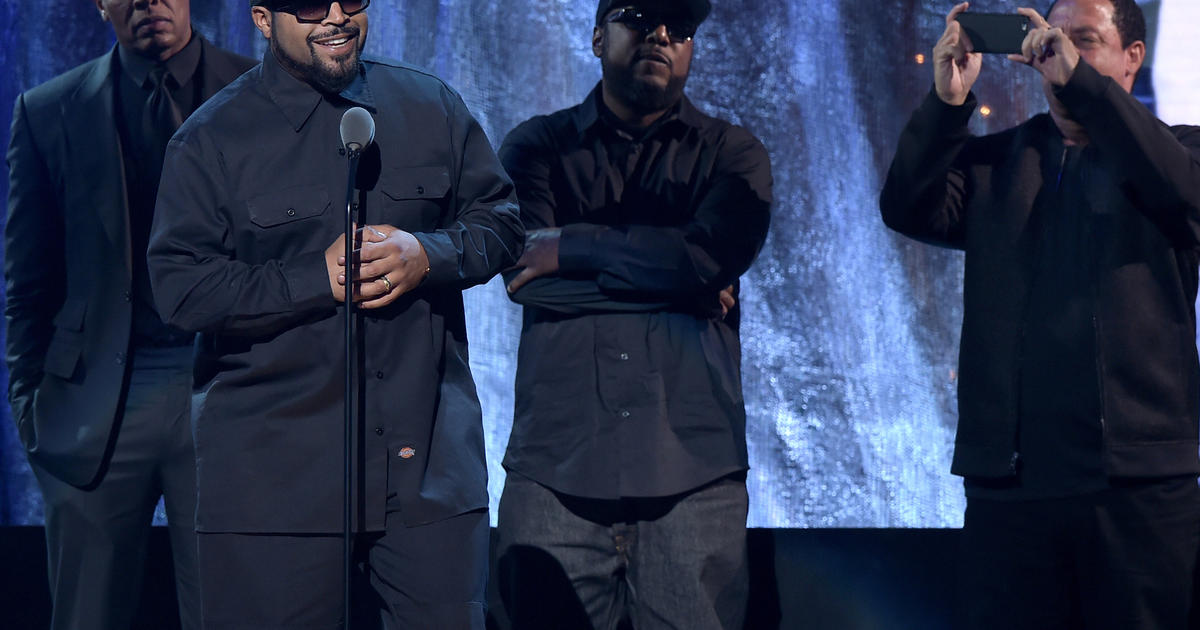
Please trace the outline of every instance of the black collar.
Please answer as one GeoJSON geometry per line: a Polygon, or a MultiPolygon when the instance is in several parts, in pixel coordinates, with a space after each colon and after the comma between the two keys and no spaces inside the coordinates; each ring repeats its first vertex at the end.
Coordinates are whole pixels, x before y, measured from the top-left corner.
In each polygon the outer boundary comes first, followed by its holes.
{"type": "MultiPolygon", "coordinates": [[[[279,63],[272,51],[268,47],[261,65],[261,81],[269,96],[295,131],[300,131],[325,96],[306,82],[296,78],[279,63]]],[[[367,83],[365,65],[360,61],[357,74],[351,84],[331,100],[343,100],[363,107],[373,112],[377,111],[375,101],[367,83]]]]}
{"type": "Polygon", "coordinates": [[[645,129],[631,127],[616,117],[603,102],[602,91],[602,83],[598,83],[583,102],[578,112],[577,125],[581,136],[601,126],[610,129],[623,136],[632,139],[645,139],[666,128],[679,125],[692,128],[702,128],[705,117],[699,112],[685,95],[660,118],[645,129]]]}
{"type": "Polygon", "coordinates": [[[149,59],[124,46],[118,45],[119,64],[123,71],[139,86],[144,86],[154,68],[165,67],[169,75],[173,77],[178,86],[186,85],[192,78],[199,66],[202,54],[202,37],[193,29],[191,38],[184,48],[164,62],[149,59]]]}

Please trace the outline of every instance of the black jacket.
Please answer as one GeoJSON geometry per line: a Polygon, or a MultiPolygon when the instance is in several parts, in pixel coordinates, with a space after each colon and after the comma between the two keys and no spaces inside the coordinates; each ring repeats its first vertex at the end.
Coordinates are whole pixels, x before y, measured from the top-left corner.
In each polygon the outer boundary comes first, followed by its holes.
{"type": "MultiPolygon", "coordinates": [[[[1200,378],[1195,333],[1198,247],[1200,243],[1200,127],[1167,127],[1117,84],[1081,61],[1070,81],[1055,93],[1091,137],[1082,157],[1086,184],[1088,262],[1092,286],[1092,321],[1105,472],[1111,476],[1147,477],[1198,473],[1197,425],[1200,378]]],[[[966,476],[1001,477],[1013,474],[1018,426],[1018,364],[1028,292],[1037,270],[1031,254],[1039,235],[1029,216],[1038,196],[1054,184],[1063,153],[1064,142],[1049,114],[1038,115],[1021,125],[994,135],[974,138],[966,128],[975,101],[956,108],[945,104],[932,92],[906,126],[881,196],[882,217],[889,227],[921,241],[965,250],[964,315],[960,352],[959,419],[952,473],[966,476]]]]}
{"type": "MultiPolygon", "coordinates": [[[[132,267],[130,245],[128,199],[115,108],[116,46],[111,51],[20,95],[15,102],[7,158],[10,182],[5,240],[6,319],[6,359],[9,371],[9,399],[21,439],[32,461],[67,482],[83,486],[95,478],[112,430],[124,381],[132,322],[132,267]]],[[[206,99],[253,65],[254,61],[220,49],[201,39],[203,57],[198,70],[201,96],[206,99]]]]}

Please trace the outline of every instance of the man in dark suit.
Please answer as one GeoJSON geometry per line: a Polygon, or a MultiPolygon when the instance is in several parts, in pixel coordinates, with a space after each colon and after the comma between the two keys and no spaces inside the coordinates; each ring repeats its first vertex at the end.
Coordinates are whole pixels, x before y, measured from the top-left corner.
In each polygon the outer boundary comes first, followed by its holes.
{"type": "Polygon", "coordinates": [[[165,497],[183,628],[199,624],[194,529],[195,466],[189,420],[192,336],[166,326],[153,308],[144,258],[165,143],[185,116],[255,62],[212,46],[191,29],[188,0],[95,0],[102,19],[111,23],[118,43],[111,51],[17,97],[7,158],[10,181],[5,246],[7,349],[11,411],[43,495],[54,628],[128,628],[136,608],[150,522],[159,496],[165,497]]]}

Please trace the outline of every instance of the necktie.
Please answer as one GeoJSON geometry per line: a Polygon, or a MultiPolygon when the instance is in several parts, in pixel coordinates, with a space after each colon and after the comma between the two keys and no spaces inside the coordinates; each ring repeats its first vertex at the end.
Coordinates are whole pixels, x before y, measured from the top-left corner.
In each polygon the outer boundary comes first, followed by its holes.
{"type": "Polygon", "coordinates": [[[143,137],[146,144],[144,158],[148,168],[148,176],[152,185],[157,186],[163,156],[168,142],[183,120],[180,109],[171,96],[169,88],[174,84],[174,80],[165,67],[156,67],[151,72],[147,80],[153,87],[146,102],[143,117],[143,137]]]}

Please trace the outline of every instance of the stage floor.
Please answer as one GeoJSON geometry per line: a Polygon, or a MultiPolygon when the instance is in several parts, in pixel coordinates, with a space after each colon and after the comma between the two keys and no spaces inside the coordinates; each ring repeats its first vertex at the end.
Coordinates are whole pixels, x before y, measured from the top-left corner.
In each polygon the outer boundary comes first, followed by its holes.
{"type": "MultiPolygon", "coordinates": [[[[949,630],[952,605],[953,572],[959,529],[751,529],[749,539],[751,566],[751,597],[746,629],[827,630],[949,630]]],[[[12,630],[40,630],[47,627],[49,599],[46,583],[44,539],[41,527],[0,527],[0,627],[12,630]]],[[[142,600],[134,630],[173,630],[179,626],[174,616],[174,590],[165,528],[154,527],[142,600]]],[[[507,621],[493,588],[489,628],[508,629],[507,621]]]]}

